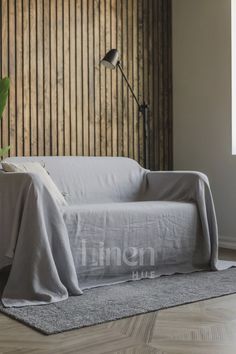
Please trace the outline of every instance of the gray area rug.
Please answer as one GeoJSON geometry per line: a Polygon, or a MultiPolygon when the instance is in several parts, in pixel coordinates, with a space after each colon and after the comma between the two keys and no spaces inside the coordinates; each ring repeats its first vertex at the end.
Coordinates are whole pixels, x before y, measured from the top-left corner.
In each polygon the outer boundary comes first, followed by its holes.
{"type": "Polygon", "coordinates": [[[54,304],[39,306],[30,306],[22,308],[17,308],[7,309],[0,305],[0,311],[5,314],[47,335],[93,325],[144,313],[158,310],[211,298],[217,297],[229,294],[236,293],[236,269],[232,268],[227,270],[214,272],[198,272],[185,275],[181,274],[137,281],[92,289],[84,292],[83,296],[71,297],[65,301],[54,304]]]}

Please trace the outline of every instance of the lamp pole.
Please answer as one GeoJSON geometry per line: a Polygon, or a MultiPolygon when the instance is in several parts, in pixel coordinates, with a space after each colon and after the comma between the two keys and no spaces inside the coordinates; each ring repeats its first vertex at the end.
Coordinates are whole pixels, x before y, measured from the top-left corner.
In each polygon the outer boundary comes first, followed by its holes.
{"type": "Polygon", "coordinates": [[[120,63],[118,50],[116,49],[112,49],[110,50],[109,50],[101,61],[102,64],[106,67],[110,69],[115,69],[117,66],[120,71],[128,87],[132,94],[132,95],[138,106],[138,111],[142,114],[143,122],[143,136],[144,140],[143,149],[144,167],[149,169],[149,108],[146,102],[144,102],[140,104],[138,99],[135,94],[133,89],[130,84],[124,72],[120,63]]]}
{"type": "Polygon", "coordinates": [[[143,136],[144,140],[143,149],[144,167],[149,169],[149,117],[148,112],[149,114],[149,108],[147,104],[148,103],[142,102],[144,103],[140,104],[125,74],[120,63],[120,61],[117,62],[117,67],[118,67],[128,87],[132,94],[132,95],[138,106],[138,111],[142,114],[143,124],[143,136]]]}

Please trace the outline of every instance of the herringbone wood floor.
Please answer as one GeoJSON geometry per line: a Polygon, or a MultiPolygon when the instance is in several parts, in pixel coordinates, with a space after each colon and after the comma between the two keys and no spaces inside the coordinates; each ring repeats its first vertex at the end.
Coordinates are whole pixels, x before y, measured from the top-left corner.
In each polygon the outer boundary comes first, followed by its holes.
{"type": "MultiPolygon", "coordinates": [[[[236,354],[236,294],[156,312],[150,313],[100,325],[51,336],[45,336],[1,314],[0,319],[0,354],[21,354],[33,353],[38,354],[64,353],[95,354],[115,353],[120,354],[146,354],[150,353],[165,354],[236,354]]],[[[236,260],[236,251],[229,251],[223,250],[224,258],[236,260]]]]}

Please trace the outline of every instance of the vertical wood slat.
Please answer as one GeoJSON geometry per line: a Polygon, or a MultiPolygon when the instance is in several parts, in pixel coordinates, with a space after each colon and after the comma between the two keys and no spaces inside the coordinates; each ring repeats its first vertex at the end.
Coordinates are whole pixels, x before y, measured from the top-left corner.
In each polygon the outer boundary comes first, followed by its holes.
{"type": "Polygon", "coordinates": [[[50,2],[47,0],[43,0],[43,51],[44,55],[43,59],[44,79],[44,88],[43,92],[44,96],[44,128],[45,150],[45,155],[51,155],[52,151],[51,150],[52,143],[51,138],[52,134],[51,133],[51,121],[50,88],[51,84],[50,65],[50,2]]]}
{"type": "Polygon", "coordinates": [[[16,80],[15,64],[16,66],[15,49],[16,45],[15,38],[15,1],[13,0],[9,0],[9,35],[9,76],[11,77],[12,83],[11,88],[12,94],[10,95],[9,104],[9,115],[10,133],[9,131],[10,144],[12,147],[12,154],[16,155],[16,131],[13,127],[15,126],[16,110],[16,104],[15,100],[16,94],[15,90],[16,88],[16,80]]]}
{"type": "MultiPolygon", "coordinates": [[[[37,27],[36,31],[37,59],[37,69],[36,67],[37,73],[37,120],[38,154],[39,156],[43,156],[45,152],[45,147],[44,124],[44,48],[43,44],[44,42],[43,37],[44,39],[43,18],[43,1],[37,1],[37,27]]],[[[19,117],[17,120],[18,121],[19,117]]]]}
{"type": "MultiPolygon", "coordinates": [[[[169,95],[168,88],[169,88],[168,79],[168,74],[167,65],[165,65],[164,68],[163,85],[164,83],[164,109],[165,115],[164,128],[164,132],[165,140],[164,138],[165,144],[164,149],[165,153],[164,160],[164,169],[168,169],[168,164],[169,150],[168,152],[169,146],[169,108],[168,104],[169,98],[168,100],[169,95]]],[[[164,61],[168,63],[168,48],[167,44],[168,38],[168,31],[164,31],[163,46],[164,57],[164,61]]],[[[164,3],[163,22],[166,24],[168,24],[168,0],[164,3]]]]}
{"type": "Polygon", "coordinates": [[[57,28],[56,15],[57,7],[56,0],[50,0],[50,105],[51,111],[50,109],[51,121],[51,143],[52,155],[58,155],[58,143],[57,128],[58,124],[57,103],[57,55],[56,57],[57,49],[57,28]]]}
{"type": "Polygon", "coordinates": [[[158,80],[158,118],[159,116],[158,123],[158,131],[157,131],[159,147],[158,161],[158,165],[161,170],[164,169],[164,126],[163,122],[164,118],[163,103],[164,100],[163,95],[164,97],[163,90],[163,32],[162,19],[163,5],[164,1],[162,0],[158,2],[157,24],[158,42],[158,53],[157,51],[158,59],[158,73],[159,71],[158,80]]]}
{"type": "MultiPolygon", "coordinates": [[[[137,98],[139,96],[138,89],[138,70],[139,66],[138,57],[138,5],[136,0],[133,0],[133,17],[134,15],[133,22],[133,82],[134,92],[137,98]]],[[[139,115],[137,103],[133,101],[133,106],[134,124],[134,128],[133,132],[134,138],[134,159],[139,161],[139,115]]]]}
{"type": "Polygon", "coordinates": [[[38,155],[38,147],[37,124],[37,72],[36,68],[37,62],[36,54],[37,56],[36,45],[36,0],[31,0],[29,3],[30,9],[29,7],[30,27],[30,49],[29,47],[30,53],[30,155],[38,155]]]}
{"type": "MultiPolygon", "coordinates": [[[[23,24],[22,19],[22,1],[16,1],[16,13],[18,14],[16,18],[16,40],[15,38],[16,46],[16,78],[15,76],[16,84],[16,93],[15,91],[16,96],[14,97],[16,104],[16,115],[15,128],[13,124],[12,129],[16,129],[16,153],[19,157],[23,155],[23,143],[22,145],[23,137],[23,89],[22,85],[23,77],[23,64],[22,60],[23,50],[23,33],[22,28],[23,24]]],[[[12,92],[9,94],[12,95],[12,92]]]]}
{"type": "Polygon", "coordinates": [[[168,104],[168,113],[167,111],[168,119],[168,144],[166,148],[167,148],[168,152],[168,161],[166,161],[166,169],[172,169],[173,167],[173,126],[172,122],[173,112],[173,102],[172,98],[173,96],[172,81],[173,83],[172,70],[173,67],[172,62],[172,8],[172,2],[173,1],[169,0],[167,2],[167,21],[166,25],[168,34],[166,39],[167,43],[168,59],[166,66],[167,64],[167,70],[168,76],[167,80],[168,90],[167,96],[168,104]]]}
{"type": "MultiPolygon", "coordinates": [[[[105,97],[106,109],[106,129],[107,133],[106,146],[106,155],[111,156],[112,154],[112,126],[111,107],[112,103],[111,92],[111,70],[107,70],[105,71],[106,91],[105,97]]],[[[106,47],[105,51],[107,52],[111,47],[111,26],[110,28],[111,20],[111,13],[110,2],[111,1],[107,0],[105,2],[105,43],[106,47]]]]}
{"type": "MultiPolygon", "coordinates": [[[[138,41],[137,45],[138,49],[138,59],[139,67],[138,80],[139,102],[143,102],[144,98],[143,94],[144,86],[144,70],[143,66],[144,62],[143,43],[143,30],[144,32],[143,25],[143,0],[138,0],[138,41]]],[[[142,116],[139,112],[139,139],[138,137],[139,143],[139,160],[142,165],[143,165],[144,160],[144,156],[143,152],[144,144],[143,134],[144,126],[142,116]]]]}
{"type": "MultiPolygon", "coordinates": [[[[144,101],[149,103],[148,104],[150,105],[149,84],[149,55],[148,51],[149,45],[149,23],[148,2],[150,1],[143,1],[143,93],[144,101]]],[[[151,113],[151,109],[149,112],[148,132],[147,133],[150,137],[149,130],[150,121],[151,113]]],[[[150,166],[150,161],[146,161],[148,169],[150,166]]],[[[143,137],[143,144],[145,144],[145,137],[143,137]]],[[[150,156],[150,150],[148,155],[150,156]]]]}
{"type": "MultiPolygon", "coordinates": [[[[112,117],[111,106],[112,102],[111,95],[111,70],[105,70],[105,93],[106,115],[106,135],[107,133],[106,140],[106,155],[111,156],[112,154],[112,117]]],[[[111,32],[110,23],[111,19],[110,2],[111,1],[107,0],[105,2],[105,52],[107,52],[111,47],[111,32]]]]}
{"type": "MultiPolygon", "coordinates": [[[[2,23],[1,40],[2,55],[1,62],[2,76],[3,78],[7,76],[9,76],[8,59],[8,49],[9,51],[8,44],[8,39],[9,31],[8,27],[9,19],[8,12],[9,14],[8,5],[8,1],[6,0],[2,0],[1,5],[1,14],[2,18],[1,23],[2,23]]],[[[2,123],[2,133],[1,138],[2,146],[6,146],[9,145],[9,97],[8,99],[8,104],[3,114],[2,123]]]]}
{"type": "Polygon", "coordinates": [[[77,154],[82,156],[84,151],[83,146],[83,116],[82,103],[83,99],[82,92],[83,88],[82,83],[83,79],[82,70],[83,72],[82,61],[82,30],[81,32],[82,24],[82,0],[76,0],[76,29],[75,27],[76,33],[76,74],[75,72],[76,80],[76,107],[77,129],[77,154]]]}
{"type": "MultiPolygon", "coordinates": [[[[117,133],[118,147],[118,154],[119,156],[123,156],[124,152],[123,135],[123,103],[122,105],[123,97],[123,93],[122,78],[119,72],[117,74],[117,123],[118,129],[117,133]]],[[[117,0],[116,24],[116,32],[117,48],[120,54],[121,52],[122,54],[122,33],[123,35],[122,28],[122,0],[117,0]]]]}
{"type": "Polygon", "coordinates": [[[94,34],[94,95],[95,123],[94,121],[95,127],[94,125],[95,133],[94,131],[95,137],[95,155],[99,156],[101,153],[101,149],[100,126],[100,104],[101,100],[100,83],[100,44],[99,25],[100,11],[100,7],[99,0],[95,0],[94,3],[94,22],[93,26],[94,34]]]}
{"type": "Polygon", "coordinates": [[[57,54],[56,52],[57,60],[57,101],[58,103],[57,110],[58,128],[57,126],[58,144],[58,155],[65,155],[64,132],[64,59],[63,54],[64,56],[63,35],[64,28],[63,11],[63,0],[58,0],[57,3],[57,54]]]}
{"type": "Polygon", "coordinates": [[[75,43],[76,45],[75,28],[76,28],[75,21],[76,21],[75,14],[76,14],[75,7],[76,5],[75,0],[71,0],[70,5],[70,34],[69,32],[70,40],[70,96],[71,100],[70,105],[70,109],[71,131],[71,155],[76,155],[77,147],[77,137],[76,130],[77,132],[76,119],[76,78],[75,74],[76,70],[76,48],[75,43]]]}
{"type": "Polygon", "coordinates": [[[154,95],[152,110],[153,108],[153,121],[152,128],[153,130],[151,131],[153,144],[153,167],[158,166],[159,168],[159,158],[158,160],[159,153],[159,149],[158,128],[158,119],[154,119],[158,117],[158,98],[156,97],[156,93],[159,92],[158,87],[159,68],[158,61],[158,29],[157,25],[158,7],[158,2],[154,0],[153,3],[153,27],[152,31],[153,43],[153,52],[152,50],[153,61],[154,65],[157,64],[157,69],[154,71],[155,75],[153,73],[153,97],[154,95]]]}
{"type": "MultiPolygon", "coordinates": [[[[106,142],[107,138],[106,123],[106,107],[105,103],[106,91],[105,83],[106,71],[105,67],[100,65],[100,126],[101,152],[101,156],[105,156],[106,154],[106,142]]],[[[105,54],[106,50],[105,45],[105,37],[106,39],[105,32],[105,1],[107,0],[100,0],[100,9],[99,14],[100,12],[99,21],[100,43],[100,58],[102,58],[105,54]]]]}
{"type": "MultiPolygon", "coordinates": [[[[148,79],[149,91],[149,95],[148,99],[150,108],[151,107],[153,107],[153,78],[154,72],[153,68],[155,64],[152,53],[153,51],[153,36],[150,36],[149,33],[152,33],[153,23],[153,0],[149,0],[148,13],[149,18],[148,27],[148,79]]],[[[154,145],[153,132],[153,110],[152,108],[149,112],[149,152],[150,150],[149,157],[149,168],[154,169],[154,165],[153,160],[154,162],[153,149],[154,145]]]]}
{"type": "Polygon", "coordinates": [[[88,87],[88,5],[87,1],[82,1],[82,24],[81,28],[82,34],[82,104],[83,110],[82,108],[83,114],[83,154],[86,156],[90,155],[89,154],[89,115],[88,98],[89,94],[88,87]]]}
{"type": "MultiPolygon", "coordinates": [[[[123,69],[127,74],[128,76],[128,25],[128,19],[127,12],[128,0],[123,0],[122,3],[122,65],[123,69]]],[[[128,128],[129,110],[128,99],[129,95],[129,91],[124,79],[122,79],[123,93],[122,101],[123,117],[123,140],[124,152],[124,156],[127,157],[129,156],[128,135],[128,128]]]]}
{"type": "Polygon", "coordinates": [[[0,63],[1,77],[10,76],[11,88],[8,102],[1,125],[0,142],[2,146],[11,145],[10,155],[95,155],[128,156],[137,160],[143,165],[143,150],[144,142],[142,118],[126,84],[118,70],[109,70],[100,65],[100,60],[110,48],[117,48],[120,53],[121,64],[140,102],[147,101],[150,107],[150,169],[168,169],[172,167],[172,100],[171,55],[171,0],[11,0],[0,0],[0,21],[1,25],[0,38],[0,63]]]}
{"type": "Polygon", "coordinates": [[[64,74],[64,85],[63,90],[64,94],[63,98],[64,106],[64,137],[65,151],[65,155],[70,155],[71,151],[71,126],[70,107],[71,103],[70,90],[70,40],[69,33],[70,21],[69,14],[70,0],[63,0],[63,50],[64,48],[63,54],[63,58],[64,66],[63,64],[64,74]]]}
{"type": "Polygon", "coordinates": [[[23,130],[24,134],[23,138],[24,152],[25,157],[30,155],[30,88],[29,84],[30,82],[29,67],[30,69],[29,62],[29,53],[30,55],[29,46],[29,38],[30,34],[29,21],[29,1],[23,0],[23,44],[24,42],[23,49],[23,101],[24,99],[23,108],[23,130]]]}
{"type": "Polygon", "coordinates": [[[93,30],[94,20],[94,11],[93,0],[88,0],[88,103],[89,125],[89,155],[95,155],[95,130],[94,107],[94,37],[93,39],[94,34],[93,30]]]}
{"type": "MultiPolygon", "coordinates": [[[[116,89],[117,87],[117,72],[116,70],[112,70],[111,75],[111,95],[112,93],[111,100],[111,105],[112,105],[111,109],[112,131],[112,154],[113,156],[117,156],[118,152],[118,127],[117,100],[117,93],[116,89]]],[[[117,48],[117,44],[116,27],[117,23],[116,22],[117,4],[116,0],[115,1],[111,1],[111,20],[110,24],[111,30],[111,48],[117,48]]]]}
{"type": "MultiPolygon", "coordinates": [[[[133,39],[133,0],[128,0],[127,5],[127,65],[128,63],[127,71],[130,84],[131,83],[132,87],[134,87],[133,78],[133,59],[134,61],[133,52],[133,43],[132,45],[133,39]]],[[[128,132],[128,156],[132,158],[134,157],[134,143],[133,141],[134,125],[133,106],[134,100],[129,90],[128,93],[128,114],[127,118],[128,132]]]]}

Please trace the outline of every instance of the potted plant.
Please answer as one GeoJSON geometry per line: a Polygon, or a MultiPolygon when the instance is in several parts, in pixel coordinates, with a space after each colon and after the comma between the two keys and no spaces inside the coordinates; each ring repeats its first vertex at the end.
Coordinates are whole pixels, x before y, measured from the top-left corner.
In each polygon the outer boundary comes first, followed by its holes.
{"type": "MultiPolygon", "coordinates": [[[[9,91],[10,83],[10,79],[6,77],[7,78],[0,79],[0,123],[1,121],[3,112],[5,108],[7,101],[9,91]]],[[[0,148],[0,159],[6,155],[10,148],[10,146],[5,146],[7,147],[0,148]]]]}

